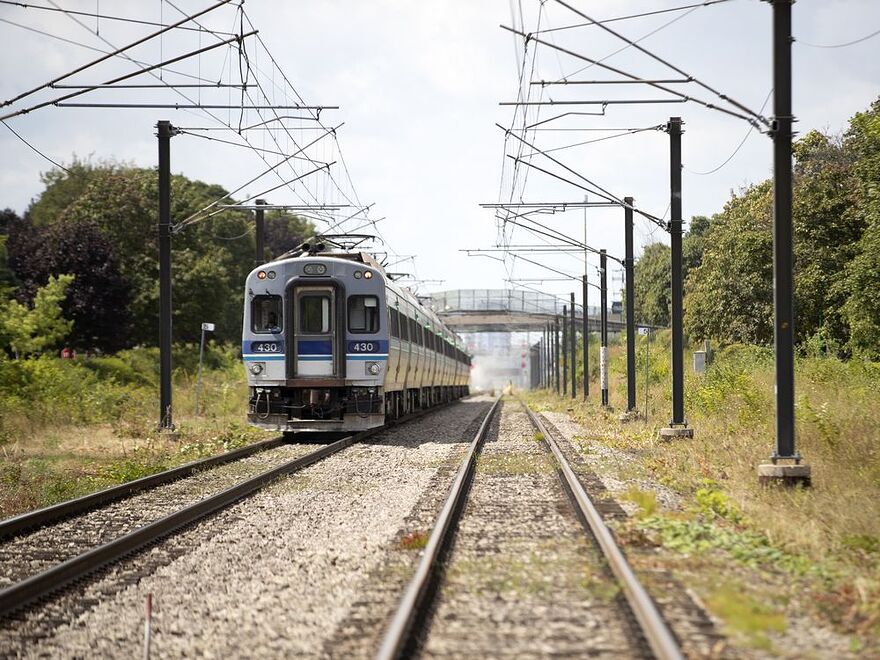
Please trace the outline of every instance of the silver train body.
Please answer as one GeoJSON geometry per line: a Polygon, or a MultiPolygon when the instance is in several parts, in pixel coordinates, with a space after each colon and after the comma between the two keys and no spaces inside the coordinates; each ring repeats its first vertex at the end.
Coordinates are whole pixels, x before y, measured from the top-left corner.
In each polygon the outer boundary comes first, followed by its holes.
{"type": "Polygon", "coordinates": [[[371,256],[364,253],[307,253],[261,265],[250,273],[246,281],[242,351],[250,391],[248,421],[259,428],[282,431],[359,431],[382,425],[386,420],[467,395],[471,360],[461,348],[461,340],[432,311],[422,306],[409,290],[395,285],[371,256]]]}

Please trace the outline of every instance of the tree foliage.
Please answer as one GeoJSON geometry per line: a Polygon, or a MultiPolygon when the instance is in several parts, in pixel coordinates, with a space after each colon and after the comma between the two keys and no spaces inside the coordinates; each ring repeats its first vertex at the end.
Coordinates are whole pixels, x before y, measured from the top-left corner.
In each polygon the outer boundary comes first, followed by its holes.
{"type": "Polygon", "coordinates": [[[32,305],[23,304],[15,300],[9,300],[0,307],[0,341],[11,349],[16,358],[37,354],[59,345],[71,330],[73,322],[64,318],[61,305],[65,298],[68,287],[75,280],[73,275],[52,276],[47,283],[36,291],[32,305]]]}
{"type": "Polygon", "coordinates": [[[125,347],[129,333],[130,320],[128,310],[130,286],[121,275],[114,245],[96,225],[87,221],[61,221],[38,228],[26,219],[12,225],[9,245],[10,263],[15,270],[18,282],[18,300],[32,301],[40,287],[45,285],[54,274],[65,273],[76,277],[69,287],[62,308],[65,317],[74,323],[68,339],[69,345],[79,349],[95,349],[106,352],[115,351],[125,347]]]}
{"type": "MultiPolygon", "coordinates": [[[[795,286],[795,339],[800,342],[813,338],[830,350],[853,353],[875,359],[880,355],[880,309],[873,294],[880,281],[880,209],[880,102],[875,102],[868,112],[856,114],[842,139],[811,131],[795,143],[793,215],[795,286]]],[[[690,269],[686,279],[685,329],[694,339],[713,338],[723,342],[773,344],[773,305],[772,180],[748,187],[733,196],[721,212],[699,223],[699,240],[684,241],[685,262],[690,269]],[[699,256],[688,254],[691,246],[699,256]]]]}
{"type": "MultiPolygon", "coordinates": [[[[10,265],[20,281],[16,296],[20,301],[32,300],[36,290],[52,275],[71,273],[77,275],[64,308],[75,321],[70,340],[78,347],[108,351],[135,345],[156,345],[159,339],[158,308],[157,176],[155,170],[110,162],[95,163],[75,159],[66,172],[54,169],[42,177],[47,188],[29,207],[24,224],[9,237],[10,265]]],[[[254,265],[254,238],[252,214],[230,209],[186,227],[172,236],[174,341],[197,341],[202,321],[216,323],[218,340],[236,342],[240,337],[244,278],[254,265]]],[[[214,201],[235,202],[222,187],[176,175],[172,177],[172,223],[177,224],[214,201]]],[[[302,242],[314,230],[309,222],[294,215],[268,212],[267,245],[274,256],[302,242]]]]}
{"type": "Polygon", "coordinates": [[[660,243],[646,245],[641,256],[634,265],[635,320],[642,323],[665,326],[670,323],[671,284],[670,249],[667,245],[660,243]]]}

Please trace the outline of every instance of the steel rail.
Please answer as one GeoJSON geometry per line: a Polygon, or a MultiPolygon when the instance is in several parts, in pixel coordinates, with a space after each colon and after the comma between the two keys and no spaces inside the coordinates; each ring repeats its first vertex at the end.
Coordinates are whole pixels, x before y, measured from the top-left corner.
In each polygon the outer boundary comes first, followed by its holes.
{"type": "Polygon", "coordinates": [[[638,580],[602,518],[556,442],[538,417],[520,400],[522,406],[536,430],[543,436],[543,440],[555,457],[560,478],[567,487],[571,500],[588,525],[607,561],[610,568],[620,583],[628,604],[636,619],[644,636],[655,656],[661,660],[683,660],[684,656],[674,636],[651,598],[638,580]]]}
{"type": "Polygon", "coordinates": [[[55,521],[92,510],[103,504],[118,500],[139,492],[192,475],[198,470],[209,468],[247,457],[259,452],[280,446],[284,441],[283,436],[236,449],[229,452],[193,461],[171,469],[114,486],[73,499],[21,514],[0,522],[0,540],[4,540],[13,536],[42,527],[55,521]]]}
{"type": "Polygon", "coordinates": [[[500,395],[493,404],[468,448],[451,487],[446,500],[437,518],[416,570],[401,599],[393,618],[386,631],[376,656],[377,660],[392,660],[403,656],[413,637],[414,625],[429,603],[428,595],[439,565],[439,558],[451,539],[451,527],[461,510],[473,477],[476,457],[481,447],[490,423],[501,401],[500,395]]]}
{"type": "Polygon", "coordinates": [[[450,403],[417,412],[389,424],[345,437],[308,454],[268,470],[111,541],[65,561],[0,591],[0,619],[41,598],[45,597],[67,585],[176,531],[253,494],[279,477],[292,474],[348,447],[396,426],[446,408],[450,403]]]}

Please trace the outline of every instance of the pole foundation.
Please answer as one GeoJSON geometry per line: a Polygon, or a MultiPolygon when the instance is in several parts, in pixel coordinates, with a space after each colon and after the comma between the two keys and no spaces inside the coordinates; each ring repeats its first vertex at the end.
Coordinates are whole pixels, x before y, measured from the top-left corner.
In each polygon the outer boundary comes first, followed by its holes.
{"type": "Polygon", "coordinates": [[[804,464],[790,464],[768,463],[759,465],[757,470],[758,476],[758,481],[760,485],[770,487],[774,486],[791,487],[801,486],[805,488],[811,488],[811,466],[804,464]]]}
{"type": "Polygon", "coordinates": [[[684,425],[672,425],[660,429],[659,436],[661,440],[670,440],[682,438],[689,439],[693,439],[694,435],[694,429],[684,425]]]}
{"type": "Polygon", "coordinates": [[[644,419],[644,416],[637,410],[633,409],[624,412],[619,415],[618,420],[623,424],[639,421],[644,419]]]}

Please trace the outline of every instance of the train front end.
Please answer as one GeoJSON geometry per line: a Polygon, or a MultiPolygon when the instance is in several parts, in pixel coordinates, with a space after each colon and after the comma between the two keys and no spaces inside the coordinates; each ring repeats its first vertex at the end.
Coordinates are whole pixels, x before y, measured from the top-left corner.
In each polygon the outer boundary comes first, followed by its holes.
{"type": "Polygon", "coordinates": [[[310,431],[355,432],[384,424],[384,385],[388,355],[388,334],[384,276],[378,266],[351,257],[313,256],[307,255],[264,264],[250,273],[246,282],[242,349],[249,387],[248,422],[261,428],[285,432],[310,431]]]}

